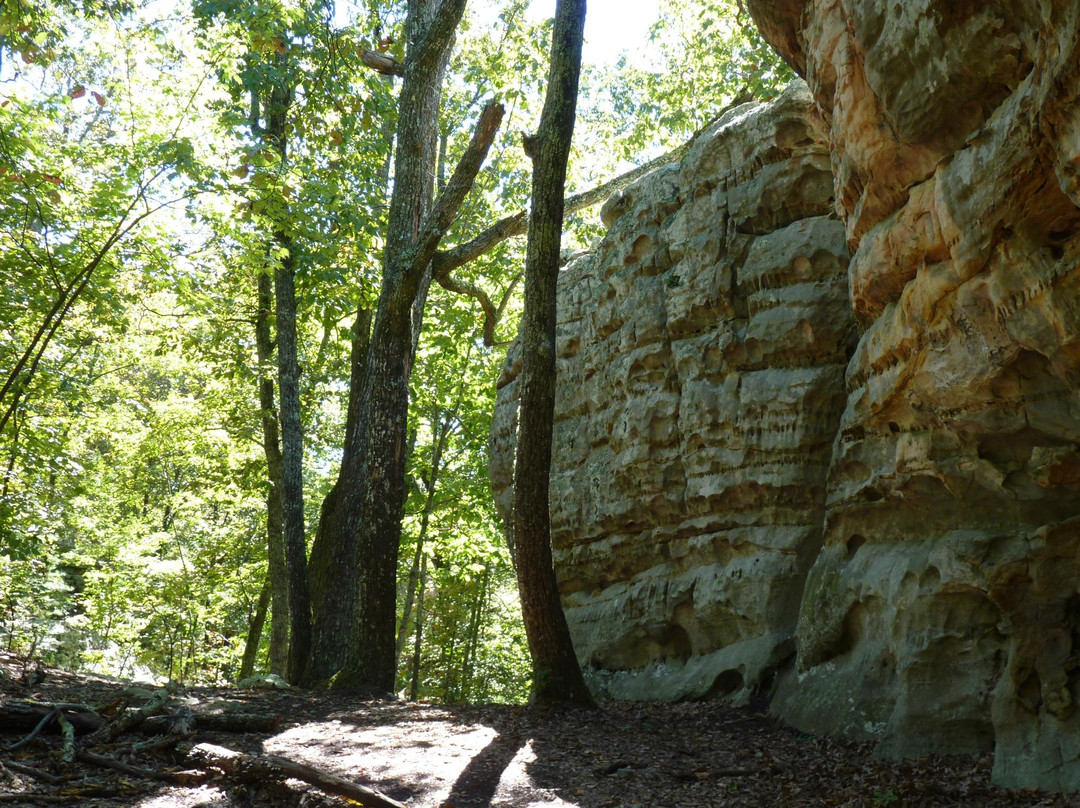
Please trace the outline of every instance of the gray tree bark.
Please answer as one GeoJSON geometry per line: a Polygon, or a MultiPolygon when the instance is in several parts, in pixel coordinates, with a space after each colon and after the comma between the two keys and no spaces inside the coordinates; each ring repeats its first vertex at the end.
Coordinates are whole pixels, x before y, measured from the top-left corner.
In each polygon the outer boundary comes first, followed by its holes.
{"type": "Polygon", "coordinates": [[[260,273],[258,280],[258,307],[256,319],[256,348],[260,371],[259,394],[264,453],[266,458],[269,487],[267,494],[268,579],[270,590],[271,639],[269,661],[270,672],[283,677],[287,675],[289,627],[288,596],[288,581],[285,563],[282,517],[282,500],[283,470],[273,380],[263,372],[274,359],[274,342],[270,326],[273,303],[273,280],[267,273],[260,273]]]}
{"type": "Polygon", "coordinates": [[[242,680],[249,677],[253,674],[259,646],[271,600],[271,587],[268,578],[261,588],[255,611],[250,621],[248,633],[246,639],[238,680],[242,680]]]}
{"type": "MultiPolygon", "coordinates": [[[[437,117],[443,74],[466,0],[410,0],[406,27],[408,40],[395,143],[394,186],[390,207],[382,284],[365,371],[356,430],[356,451],[343,461],[334,510],[325,510],[313,554],[317,554],[322,580],[334,582],[334,590],[358,588],[355,614],[345,615],[339,608],[320,616],[316,635],[324,635],[329,627],[353,621],[345,662],[336,679],[335,686],[387,692],[395,688],[396,571],[405,493],[405,443],[408,407],[408,381],[414,345],[431,276],[430,261],[481,166],[503,115],[502,106],[491,104],[483,111],[472,141],[439,200],[430,205],[437,145],[437,117]]],[[[333,673],[336,661],[317,651],[306,679],[311,682],[333,673]]]]}
{"type": "Polygon", "coordinates": [[[516,567],[523,617],[533,664],[535,702],[543,704],[568,703],[592,705],[592,699],[582,677],[560,601],[552,557],[550,537],[549,488],[555,395],[555,351],[556,293],[564,204],[565,174],[575,119],[586,0],[557,0],[548,84],[539,130],[535,137],[526,139],[526,151],[533,160],[532,209],[529,224],[524,291],[522,384],[515,476],[514,538],[516,567]]]}
{"type": "MultiPolygon", "coordinates": [[[[287,570],[290,634],[288,662],[288,680],[295,683],[302,680],[311,645],[311,621],[307,571],[303,490],[303,445],[300,403],[295,282],[296,254],[292,239],[285,227],[285,222],[280,222],[273,241],[282,253],[274,272],[278,379],[282,464],[282,521],[285,564],[287,570]]],[[[293,100],[293,87],[290,79],[280,74],[271,92],[266,111],[267,124],[266,129],[267,138],[283,163],[287,160],[287,116],[293,100]]],[[[286,72],[287,54],[282,54],[275,60],[282,73],[286,72]]]]}

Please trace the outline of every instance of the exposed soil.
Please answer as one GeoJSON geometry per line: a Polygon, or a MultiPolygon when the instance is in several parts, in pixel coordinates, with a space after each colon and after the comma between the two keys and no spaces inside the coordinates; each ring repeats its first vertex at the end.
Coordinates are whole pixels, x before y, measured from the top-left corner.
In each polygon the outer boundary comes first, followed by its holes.
{"type": "MultiPolygon", "coordinates": [[[[232,711],[279,714],[283,719],[275,734],[200,732],[195,739],[254,754],[267,753],[286,757],[377,789],[414,808],[612,808],[631,805],[653,808],[709,808],[750,806],[1080,806],[1080,796],[1004,790],[990,786],[991,756],[930,757],[917,760],[889,761],[873,758],[870,745],[805,736],[750,708],[735,708],[716,703],[649,703],[605,702],[596,710],[541,711],[512,706],[439,707],[401,702],[373,702],[336,692],[268,691],[194,687],[177,690],[174,699],[197,713],[232,711]]],[[[29,733],[0,725],[0,803],[24,806],[67,805],[154,808],[229,808],[245,806],[323,806],[357,804],[325,795],[303,783],[240,785],[221,779],[194,786],[169,785],[81,763],[60,763],[61,736],[46,732],[13,753],[4,751],[29,733]],[[45,782],[1,765],[9,761],[60,777],[58,782],[45,782]]],[[[17,700],[101,705],[114,700],[127,683],[45,669],[42,681],[25,680],[18,660],[0,655],[0,705],[17,700]]],[[[180,750],[140,751],[133,747],[146,736],[123,737],[99,752],[151,770],[183,769],[186,765],[180,750]]]]}

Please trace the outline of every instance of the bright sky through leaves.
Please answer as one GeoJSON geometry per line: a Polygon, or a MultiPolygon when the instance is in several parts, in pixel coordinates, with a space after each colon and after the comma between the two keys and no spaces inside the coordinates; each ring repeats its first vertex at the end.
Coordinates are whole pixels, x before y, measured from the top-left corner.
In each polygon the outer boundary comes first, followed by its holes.
{"type": "MultiPolygon", "coordinates": [[[[588,0],[583,61],[590,64],[613,64],[624,50],[632,55],[643,50],[647,41],[650,26],[656,21],[659,13],[659,0],[588,0]]],[[[529,13],[532,19],[540,19],[554,14],[554,0],[533,0],[529,13]]]]}

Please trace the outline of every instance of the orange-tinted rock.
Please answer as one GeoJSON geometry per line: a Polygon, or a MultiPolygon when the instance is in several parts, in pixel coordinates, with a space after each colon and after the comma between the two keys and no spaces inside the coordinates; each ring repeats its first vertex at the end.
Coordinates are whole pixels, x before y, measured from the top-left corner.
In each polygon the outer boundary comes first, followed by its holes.
{"type": "Polygon", "coordinates": [[[763,18],[765,34],[805,72],[822,118],[828,121],[838,208],[854,253],[850,270],[852,306],[865,330],[846,373],[848,397],[829,471],[824,547],[809,575],[799,618],[797,671],[782,684],[773,706],[781,716],[808,730],[876,738],[885,752],[905,755],[995,748],[1000,784],[1080,789],[1080,665],[1080,340],[1080,6],[1072,2],[882,3],[870,0],[824,0],[790,5],[782,20],[771,3],[750,1],[751,12],[763,18]]]}

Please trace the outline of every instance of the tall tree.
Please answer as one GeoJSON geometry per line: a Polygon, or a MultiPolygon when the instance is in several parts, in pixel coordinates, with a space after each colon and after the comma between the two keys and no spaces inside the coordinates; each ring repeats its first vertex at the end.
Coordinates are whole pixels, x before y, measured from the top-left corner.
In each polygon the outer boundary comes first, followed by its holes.
{"type": "MultiPolygon", "coordinates": [[[[303,439],[301,417],[295,278],[297,266],[297,255],[288,221],[288,209],[283,207],[275,216],[272,244],[280,434],[280,468],[268,458],[272,485],[277,483],[273,475],[280,472],[280,496],[281,536],[288,585],[289,647],[287,668],[289,681],[300,681],[309,656],[311,641],[311,622],[305,534],[303,484],[303,439]]],[[[265,136],[284,174],[288,164],[288,120],[295,93],[294,80],[290,66],[288,37],[282,34],[280,48],[272,61],[271,88],[264,96],[265,136]]],[[[258,118],[255,108],[259,95],[253,92],[253,114],[258,118]]],[[[269,517],[275,516],[271,506],[269,517]]],[[[277,561],[271,556],[271,566],[277,561]]]]}
{"type": "Polygon", "coordinates": [[[533,663],[535,700],[540,704],[569,703],[592,705],[592,699],[582,677],[559,596],[550,543],[549,487],[555,394],[556,289],[564,209],[566,170],[575,121],[586,5],[585,0],[557,0],[548,84],[540,126],[535,136],[526,138],[526,151],[533,158],[532,205],[527,244],[522,335],[523,358],[515,480],[514,536],[516,563],[523,617],[533,663]]]}
{"type": "MultiPolygon", "coordinates": [[[[359,584],[358,603],[353,622],[347,657],[336,682],[340,686],[392,691],[395,684],[396,575],[405,490],[405,443],[408,409],[408,379],[431,275],[430,261],[474,181],[504,114],[501,105],[490,103],[481,114],[474,136],[442,194],[431,205],[437,148],[437,120],[443,75],[466,0],[409,0],[406,25],[407,47],[399,106],[394,163],[394,188],[390,205],[382,281],[360,401],[358,452],[343,463],[338,482],[338,509],[332,514],[325,509],[313,553],[324,587],[336,579],[335,591],[349,591],[359,584]]],[[[334,661],[322,653],[323,643],[316,644],[307,681],[334,671],[334,661]]],[[[318,636],[326,637],[327,622],[317,628],[318,636]]],[[[331,622],[340,625],[341,611],[331,622]]]]}
{"type": "Polygon", "coordinates": [[[284,677],[288,675],[289,599],[288,574],[285,559],[282,507],[283,466],[273,380],[267,372],[274,358],[274,343],[269,322],[273,311],[273,280],[268,273],[260,272],[257,279],[256,346],[259,369],[259,400],[263,450],[266,460],[268,483],[266,509],[268,568],[268,580],[270,595],[271,632],[269,662],[270,672],[284,677]]]}

